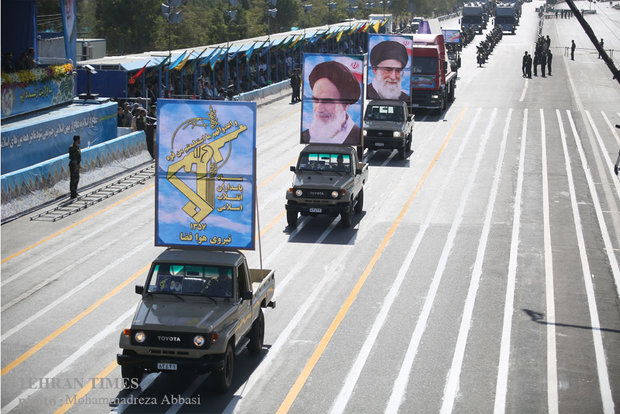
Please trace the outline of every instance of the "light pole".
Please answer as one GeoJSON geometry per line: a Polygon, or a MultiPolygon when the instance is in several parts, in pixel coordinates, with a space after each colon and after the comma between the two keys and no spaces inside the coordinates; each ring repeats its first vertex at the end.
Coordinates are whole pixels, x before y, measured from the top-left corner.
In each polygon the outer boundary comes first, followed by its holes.
{"type": "MultiPolygon", "coordinates": [[[[269,7],[272,7],[267,10],[268,22],[268,42],[270,42],[270,19],[276,17],[278,9],[276,8],[277,0],[268,0],[267,2],[269,7]]],[[[270,81],[271,79],[271,53],[269,48],[267,51],[267,80],[270,81]]]]}
{"type": "Polygon", "coordinates": [[[230,19],[227,25],[225,26],[227,27],[226,31],[227,49],[229,46],[229,31],[230,23],[236,19],[237,10],[229,10],[236,7],[237,7],[238,3],[238,0],[228,0],[229,9],[225,12],[226,16],[230,19]]]}
{"type": "MultiPolygon", "coordinates": [[[[177,10],[180,8],[182,0],[168,0],[168,4],[164,3],[161,4],[161,10],[163,15],[168,22],[169,23],[168,38],[169,54],[168,59],[170,65],[171,62],[171,25],[179,23],[182,21],[182,10],[177,10]]],[[[166,71],[166,91],[169,87],[169,71],[166,71]]],[[[161,78],[159,81],[161,85],[161,78]]],[[[167,93],[164,91],[164,95],[167,93]]]]}
{"type": "Polygon", "coordinates": [[[331,22],[331,10],[336,8],[337,7],[337,3],[333,2],[329,2],[327,3],[328,9],[328,26],[330,26],[331,22]]]}
{"type": "Polygon", "coordinates": [[[277,0],[268,0],[268,6],[271,7],[267,10],[268,22],[268,41],[270,41],[270,20],[271,18],[275,18],[277,14],[277,7],[276,9],[277,0]]]}
{"type": "Polygon", "coordinates": [[[168,36],[169,58],[171,58],[171,25],[179,23],[182,21],[182,10],[177,10],[181,5],[182,0],[168,0],[168,4],[164,3],[161,4],[161,10],[163,15],[169,24],[168,36]]]}

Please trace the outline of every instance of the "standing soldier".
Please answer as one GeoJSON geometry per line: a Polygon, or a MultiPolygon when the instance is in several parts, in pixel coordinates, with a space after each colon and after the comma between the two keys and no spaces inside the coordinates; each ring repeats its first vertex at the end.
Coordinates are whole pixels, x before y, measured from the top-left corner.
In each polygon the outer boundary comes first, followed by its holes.
{"type": "Polygon", "coordinates": [[[77,191],[79,179],[81,158],[80,141],[80,136],[76,134],[73,138],[73,144],[69,148],[69,157],[70,161],[69,165],[70,173],[70,198],[75,199],[78,195],[77,191]]]}
{"type": "Polygon", "coordinates": [[[551,76],[552,60],[553,55],[552,54],[551,50],[549,48],[547,55],[547,59],[548,75],[551,76]]]}
{"type": "Polygon", "coordinates": [[[523,77],[526,77],[527,75],[527,67],[528,57],[528,53],[526,50],[525,53],[522,59],[522,73],[523,77]]]}
{"type": "Polygon", "coordinates": [[[574,40],[571,40],[572,44],[571,42],[571,60],[574,60],[574,53],[576,48],[576,44],[575,44],[574,40]]]}
{"type": "Polygon", "coordinates": [[[526,69],[527,76],[530,80],[532,76],[532,59],[531,55],[528,54],[527,56],[526,69]]]}
{"type": "Polygon", "coordinates": [[[547,59],[546,61],[547,55],[547,51],[544,50],[540,52],[540,57],[541,73],[542,77],[545,77],[545,72],[547,64],[547,59]]]}
{"type": "MultiPolygon", "coordinates": [[[[604,41],[602,37],[600,40],[600,46],[602,50],[604,47],[604,41]]],[[[601,56],[600,52],[599,51],[598,57],[600,60],[601,56]]]]}

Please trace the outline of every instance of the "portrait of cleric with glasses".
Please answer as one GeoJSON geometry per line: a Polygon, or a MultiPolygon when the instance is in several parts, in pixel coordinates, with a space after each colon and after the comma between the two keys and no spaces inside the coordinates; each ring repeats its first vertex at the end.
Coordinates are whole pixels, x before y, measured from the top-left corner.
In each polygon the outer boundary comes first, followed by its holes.
{"type": "MultiPolygon", "coordinates": [[[[369,60],[370,62],[368,74],[367,99],[374,99],[395,100],[409,102],[410,68],[408,51],[404,44],[398,41],[392,40],[383,40],[372,46],[372,41],[379,37],[384,38],[386,36],[371,36],[369,42],[371,47],[369,60]]],[[[410,45],[410,40],[406,40],[410,45]]]]}

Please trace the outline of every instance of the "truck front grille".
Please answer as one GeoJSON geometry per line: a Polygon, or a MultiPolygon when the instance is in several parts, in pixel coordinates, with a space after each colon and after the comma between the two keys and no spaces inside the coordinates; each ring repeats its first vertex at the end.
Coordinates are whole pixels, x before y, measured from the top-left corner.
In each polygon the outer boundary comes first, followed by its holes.
{"type": "MultiPolygon", "coordinates": [[[[145,330],[146,340],[142,343],[136,342],[134,337],[135,331],[132,331],[131,336],[131,341],[132,345],[159,348],[175,348],[198,349],[194,344],[193,340],[197,333],[179,332],[170,332],[145,330]]],[[[210,341],[205,341],[205,345],[199,349],[209,349],[210,341]]],[[[207,335],[203,334],[206,340],[207,335]]]]}

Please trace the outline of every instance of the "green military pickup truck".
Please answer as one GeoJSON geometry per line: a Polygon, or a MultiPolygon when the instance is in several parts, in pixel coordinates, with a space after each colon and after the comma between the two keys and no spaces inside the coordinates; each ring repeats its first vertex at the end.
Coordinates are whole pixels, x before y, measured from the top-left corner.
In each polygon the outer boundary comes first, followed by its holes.
{"type": "Polygon", "coordinates": [[[410,113],[406,102],[386,100],[373,100],[368,103],[365,114],[363,126],[364,146],[369,150],[389,149],[390,151],[397,148],[400,159],[405,159],[407,152],[411,150],[414,120],[414,115],[410,113]]]}
{"type": "Polygon", "coordinates": [[[298,215],[307,216],[312,216],[323,214],[334,216],[340,215],[343,227],[350,227],[352,223],[352,217],[354,213],[362,213],[364,194],[363,187],[368,179],[368,165],[358,160],[357,148],[351,146],[311,144],[305,147],[299,155],[297,165],[289,168],[295,173],[292,187],[287,190],[286,199],[287,223],[292,227],[296,227],[298,215]]]}
{"type": "Polygon", "coordinates": [[[156,372],[201,374],[211,372],[217,391],[226,392],[232,383],[235,357],[247,347],[251,355],[258,355],[262,350],[265,324],[262,308],[275,307],[273,299],[275,284],[274,270],[249,269],[244,254],[238,251],[211,251],[184,249],[167,249],[153,261],[144,286],[136,286],[136,292],[142,296],[130,328],[121,332],[119,344],[123,352],[117,355],[117,361],[121,368],[121,372],[126,388],[137,388],[145,373],[156,372]]]}

